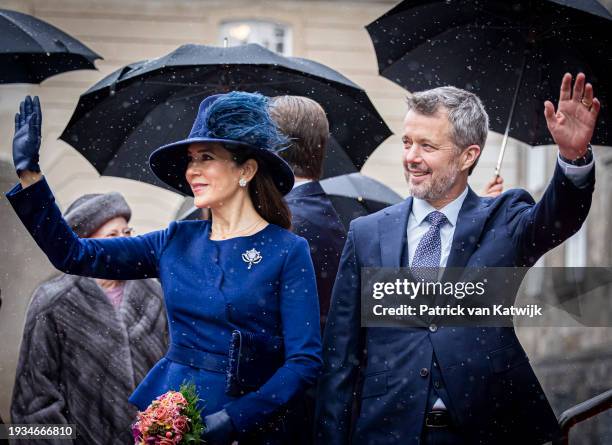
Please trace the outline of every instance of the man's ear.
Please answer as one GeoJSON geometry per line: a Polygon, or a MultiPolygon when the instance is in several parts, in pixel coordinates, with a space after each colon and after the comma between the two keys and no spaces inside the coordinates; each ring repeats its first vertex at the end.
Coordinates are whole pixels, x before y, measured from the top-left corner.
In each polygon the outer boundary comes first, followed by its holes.
{"type": "Polygon", "coordinates": [[[460,168],[462,172],[463,171],[468,170],[475,164],[479,157],[481,152],[481,149],[479,145],[474,144],[469,146],[462,151],[461,156],[462,159],[460,168]]]}

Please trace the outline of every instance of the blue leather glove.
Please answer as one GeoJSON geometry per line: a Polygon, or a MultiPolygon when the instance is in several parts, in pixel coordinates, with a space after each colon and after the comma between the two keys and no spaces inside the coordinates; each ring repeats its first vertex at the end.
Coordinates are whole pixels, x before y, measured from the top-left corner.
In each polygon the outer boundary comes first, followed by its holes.
{"type": "Polygon", "coordinates": [[[231,444],[235,435],[235,429],[226,410],[222,410],[204,417],[205,431],[203,437],[207,445],[227,445],[231,444]]]}
{"type": "Polygon", "coordinates": [[[15,133],[13,141],[13,159],[16,171],[18,175],[25,170],[36,172],[40,172],[39,161],[39,151],[41,143],[41,127],[42,117],[39,99],[36,95],[33,100],[30,96],[26,96],[25,100],[21,102],[19,112],[15,116],[15,133]]]}

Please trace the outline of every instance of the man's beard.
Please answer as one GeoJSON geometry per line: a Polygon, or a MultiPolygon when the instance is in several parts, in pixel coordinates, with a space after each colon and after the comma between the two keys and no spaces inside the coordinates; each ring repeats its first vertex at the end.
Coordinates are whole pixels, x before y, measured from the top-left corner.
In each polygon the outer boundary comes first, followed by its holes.
{"type": "Polygon", "coordinates": [[[458,163],[454,163],[446,172],[443,176],[439,176],[434,182],[432,173],[429,182],[414,186],[408,177],[408,185],[410,194],[416,198],[428,201],[435,201],[446,197],[449,191],[455,183],[460,171],[458,163]]]}

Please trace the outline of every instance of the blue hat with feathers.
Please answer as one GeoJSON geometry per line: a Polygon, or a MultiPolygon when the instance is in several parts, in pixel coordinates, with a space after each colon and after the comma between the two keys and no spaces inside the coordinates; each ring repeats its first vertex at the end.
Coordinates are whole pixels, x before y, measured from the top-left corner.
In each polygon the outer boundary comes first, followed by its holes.
{"type": "Polygon", "coordinates": [[[212,142],[220,143],[231,152],[243,151],[258,161],[259,167],[267,170],[281,194],[286,195],[294,185],[293,169],[277,154],[288,146],[288,140],[279,130],[268,111],[268,98],[258,93],[232,92],[207,97],[201,103],[191,131],[186,139],[165,145],[155,150],[149,157],[149,165],[155,175],[162,181],[181,193],[193,196],[193,193],[185,178],[187,166],[187,148],[190,144],[212,142]]]}

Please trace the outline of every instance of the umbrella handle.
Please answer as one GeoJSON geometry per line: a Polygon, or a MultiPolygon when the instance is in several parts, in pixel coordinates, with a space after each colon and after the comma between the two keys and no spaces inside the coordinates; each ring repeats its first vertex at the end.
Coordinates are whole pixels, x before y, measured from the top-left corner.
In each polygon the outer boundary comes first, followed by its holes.
{"type": "Polygon", "coordinates": [[[501,148],[499,153],[497,162],[495,170],[495,176],[498,177],[500,176],[500,172],[507,144],[508,136],[509,124],[505,132],[502,142],[501,148]]]}

